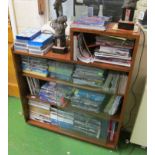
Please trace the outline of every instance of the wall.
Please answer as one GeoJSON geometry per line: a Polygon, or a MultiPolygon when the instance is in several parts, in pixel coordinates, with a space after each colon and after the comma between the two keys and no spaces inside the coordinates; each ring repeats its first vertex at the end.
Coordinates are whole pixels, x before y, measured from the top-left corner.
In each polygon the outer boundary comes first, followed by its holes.
{"type": "Polygon", "coordinates": [[[47,22],[48,18],[48,6],[47,4],[48,0],[45,0],[46,4],[46,10],[44,15],[39,15],[38,10],[38,5],[37,0],[12,0],[12,4],[14,9],[15,19],[16,21],[17,33],[21,32],[22,30],[28,27],[40,27],[42,26],[47,22]]]}
{"type": "MultiPolygon", "coordinates": [[[[136,97],[136,103],[133,95],[131,91],[131,89],[128,97],[126,109],[126,113],[124,121],[125,123],[126,124],[128,120],[130,112],[133,106],[135,107],[131,114],[131,120],[128,124],[126,128],[131,131],[133,127],[137,113],[140,103],[142,95],[143,89],[147,75],[147,32],[145,32],[145,44],[144,49],[141,60],[139,72],[138,77],[135,84],[134,85],[133,89],[135,93],[136,97]]],[[[142,54],[142,49],[144,38],[143,34],[141,32],[141,35],[139,47],[136,59],[135,66],[133,71],[132,82],[134,81],[137,74],[140,60],[141,52],[142,54]]],[[[132,84],[131,85],[132,87],[132,84]]]]}
{"type": "MultiPolygon", "coordinates": [[[[135,93],[136,97],[136,102],[135,104],[135,99],[132,93],[131,89],[130,87],[130,91],[127,102],[125,115],[124,120],[124,124],[126,124],[125,128],[130,131],[131,131],[134,125],[135,119],[137,115],[138,109],[139,108],[142,95],[145,82],[147,75],[147,30],[142,29],[145,31],[145,42],[144,51],[142,55],[139,72],[138,77],[134,86],[133,89],[135,93]],[[129,115],[131,110],[134,105],[134,109],[132,110],[130,122],[128,122],[129,118],[129,115]]],[[[142,47],[144,39],[143,33],[141,32],[140,42],[136,59],[135,66],[133,72],[132,80],[131,84],[134,81],[137,74],[138,70],[139,63],[142,50],[142,47]]],[[[139,0],[137,4],[137,13],[141,13],[139,12],[144,11],[147,9],[147,1],[145,0],[139,0]]],[[[137,14],[136,16],[138,16],[137,14]]],[[[132,87],[132,84],[131,85],[132,87]]]]}
{"type": "Polygon", "coordinates": [[[136,19],[142,15],[142,13],[144,13],[147,8],[147,0],[139,0],[137,3],[137,9],[135,13],[135,17],[136,19]]]}

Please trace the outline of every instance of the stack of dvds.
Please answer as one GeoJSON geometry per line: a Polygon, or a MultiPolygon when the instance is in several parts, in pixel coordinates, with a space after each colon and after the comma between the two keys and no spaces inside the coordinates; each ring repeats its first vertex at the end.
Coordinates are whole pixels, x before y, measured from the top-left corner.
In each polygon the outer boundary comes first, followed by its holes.
{"type": "Polygon", "coordinates": [[[49,74],[51,77],[55,77],[62,80],[71,81],[72,79],[72,77],[74,66],[71,64],[62,63],[62,62],[49,61],[49,66],[48,71],[49,69],[49,74]]]}
{"type": "Polygon", "coordinates": [[[29,87],[30,93],[32,95],[38,96],[40,89],[40,81],[37,79],[29,77],[26,77],[27,82],[29,87]]]}
{"type": "Polygon", "coordinates": [[[14,45],[14,49],[18,51],[18,50],[22,50],[23,51],[28,52],[28,41],[32,40],[33,39],[41,33],[42,32],[38,29],[33,28],[29,28],[25,30],[19,34],[16,35],[16,37],[14,45]]]}
{"type": "Polygon", "coordinates": [[[109,101],[105,107],[104,110],[104,112],[110,114],[108,115],[113,115],[117,113],[118,110],[122,100],[122,96],[111,96],[111,97],[109,101]]]}
{"type": "Polygon", "coordinates": [[[76,89],[74,93],[74,96],[71,97],[71,105],[74,107],[89,111],[91,111],[97,113],[98,113],[102,110],[106,96],[103,94],[98,93],[86,90],[78,89],[76,89]]]}
{"type": "Polygon", "coordinates": [[[101,130],[101,121],[98,120],[94,118],[89,117],[89,116],[78,113],[74,113],[74,130],[84,134],[84,135],[92,137],[99,139],[100,138],[101,130]]]}
{"type": "Polygon", "coordinates": [[[48,64],[46,59],[36,58],[32,57],[22,56],[22,70],[24,73],[28,73],[37,75],[46,77],[48,74],[48,64]]]}
{"type": "Polygon", "coordinates": [[[49,102],[53,104],[53,105],[62,106],[62,107],[66,105],[70,99],[74,91],[74,88],[72,87],[67,86],[59,84],[57,84],[53,82],[48,82],[50,83],[45,83],[41,88],[40,93],[39,91],[39,96],[41,100],[49,102]]]}
{"type": "Polygon", "coordinates": [[[31,100],[29,100],[28,105],[29,103],[30,117],[29,115],[30,119],[35,120],[46,123],[50,124],[51,120],[50,119],[50,104],[37,101],[31,100]]]}
{"type": "Polygon", "coordinates": [[[53,44],[53,35],[51,34],[41,33],[41,34],[37,36],[37,37],[32,40],[28,41],[28,45],[29,53],[33,54],[42,55],[46,54],[51,48],[53,44]]]}
{"type": "Polygon", "coordinates": [[[73,87],[65,86],[67,85],[57,84],[56,87],[56,104],[59,106],[64,106],[70,101],[71,97],[73,94],[75,90],[73,87]]]}
{"type": "Polygon", "coordinates": [[[71,112],[67,112],[60,110],[59,110],[55,108],[51,108],[51,113],[50,117],[51,119],[51,123],[52,125],[56,125],[66,129],[72,129],[73,127],[74,115],[75,114],[71,112]]]}
{"type": "Polygon", "coordinates": [[[50,82],[48,82],[44,84],[41,88],[39,94],[40,99],[42,100],[56,105],[56,83],[50,82]]]}
{"type": "Polygon", "coordinates": [[[88,67],[79,65],[77,65],[73,75],[73,83],[77,84],[86,85],[97,87],[101,87],[103,84],[104,80],[106,76],[106,71],[101,69],[88,67]]]}
{"type": "Polygon", "coordinates": [[[119,83],[119,78],[120,74],[117,72],[109,71],[108,75],[103,86],[102,87],[103,91],[109,93],[113,93],[113,94],[117,92],[117,90],[119,83]]]}

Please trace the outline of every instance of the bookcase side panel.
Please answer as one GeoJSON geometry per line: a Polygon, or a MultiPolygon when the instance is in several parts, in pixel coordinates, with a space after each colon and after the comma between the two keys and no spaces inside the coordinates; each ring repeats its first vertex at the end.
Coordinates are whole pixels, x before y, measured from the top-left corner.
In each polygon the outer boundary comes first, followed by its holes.
{"type": "Polygon", "coordinates": [[[27,100],[26,96],[29,90],[28,89],[27,83],[25,78],[22,76],[21,61],[21,56],[19,55],[14,54],[14,49],[12,48],[13,61],[15,69],[17,80],[18,85],[19,89],[19,92],[22,106],[24,117],[26,122],[29,118],[29,113],[28,102],[28,98],[27,100]]]}
{"type": "Polygon", "coordinates": [[[121,128],[123,124],[123,121],[125,113],[126,104],[130,88],[131,84],[131,80],[134,66],[135,62],[135,60],[138,48],[139,42],[139,37],[138,37],[135,42],[135,47],[134,45],[132,60],[131,69],[128,75],[128,80],[126,89],[123,102],[120,115],[120,122],[118,128],[118,134],[116,136],[116,143],[118,143],[120,132],[121,128]]]}

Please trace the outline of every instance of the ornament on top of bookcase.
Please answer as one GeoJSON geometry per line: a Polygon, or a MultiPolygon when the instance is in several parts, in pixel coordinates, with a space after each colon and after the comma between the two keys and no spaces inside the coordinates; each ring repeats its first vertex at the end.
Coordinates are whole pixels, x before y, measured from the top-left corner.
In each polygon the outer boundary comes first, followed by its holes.
{"type": "Polygon", "coordinates": [[[125,0],[123,5],[122,8],[122,17],[118,24],[118,27],[119,29],[132,30],[134,29],[134,23],[133,19],[135,10],[136,9],[136,5],[138,0],[125,0]]]}
{"type": "Polygon", "coordinates": [[[54,29],[55,33],[55,44],[52,48],[52,51],[56,53],[60,53],[63,54],[67,52],[68,51],[66,45],[66,39],[65,30],[67,26],[67,16],[64,16],[63,14],[63,10],[62,3],[68,1],[66,0],[55,0],[54,4],[54,8],[56,12],[57,18],[57,19],[52,20],[51,23],[51,27],[54,29]]]}

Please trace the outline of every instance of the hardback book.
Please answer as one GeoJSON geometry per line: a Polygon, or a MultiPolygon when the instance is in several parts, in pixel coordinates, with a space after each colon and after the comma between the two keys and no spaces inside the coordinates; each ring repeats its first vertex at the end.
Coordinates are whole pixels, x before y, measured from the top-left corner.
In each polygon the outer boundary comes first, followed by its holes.
{"type": "Polygon", "coordinates": [[[16,39],[23,40],[31,40],[38,36],[40,33],[41,35],[41,30],[37,28],[27,28],[27,29],[20,33],[16,35],[16,39]]]}
{"type": "Polygon", "coordinates": [[[29,48],[31,45],[32,47],[36,46],[37,47],[41,47],[46,45],[50,43],[52,43],[53,37],[53,36],[54,35],[50,34],[41,33],[41,34],[32,40],[31,39],[28,43],[29,48]]]}

